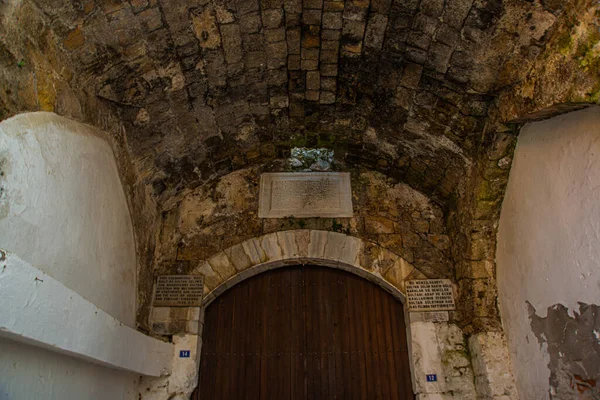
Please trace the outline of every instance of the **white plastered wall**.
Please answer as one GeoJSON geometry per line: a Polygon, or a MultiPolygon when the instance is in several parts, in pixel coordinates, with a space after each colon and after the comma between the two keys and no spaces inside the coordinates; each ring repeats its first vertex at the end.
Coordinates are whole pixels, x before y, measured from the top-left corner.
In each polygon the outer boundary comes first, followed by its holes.
{"type": "Polygon", "coordinates": [[[0,338],[0,399],[42,400],[51,399],[122,400],[136,399],[139,376],[129,373],[125,373],[78,360],[71,357],[35,347],[0,338]]]}
{"type": "Polygon", "coordinates": [[[19,256],[127,325],[134,326],[136,289],[136,258],[132,224],[124,192],[120,180],[113,152],[102,132],[87,126],[50,113],[37,112],[18,115],[0,123],[0,183],[2,190],[0,197],[0,247],[19,256]]]}
{"type": "Polygon", "coordinates": [[[173,353],[173,345],[150,338],[135,330],[136,300],[136,258],[132,222],[112,149],[104,133],[90,127],[53,114],[40,112],[19,115],[0,123],[0,303],[3,307],[0,311],[0,397],[9,399],[104,400],[137,400],[140,375],[158,376],[169,372],[173,353]]]}
{"type": "Polygon", "coordinates": [[[549,356],[545,345],[541,345],[532,330],[527,302],[531,304],[539,316],[546,317],[548,307],[559,304],[568,308],[570,314],[579,310],[578,302],[598,305],[600,298],[600,108],[594,107],[544,121],[528,124],[521,130],[500,218],[497,253],[497,276],[499,292],[499,302],[521,399],[537,400],[549,398],[549,356]]]}

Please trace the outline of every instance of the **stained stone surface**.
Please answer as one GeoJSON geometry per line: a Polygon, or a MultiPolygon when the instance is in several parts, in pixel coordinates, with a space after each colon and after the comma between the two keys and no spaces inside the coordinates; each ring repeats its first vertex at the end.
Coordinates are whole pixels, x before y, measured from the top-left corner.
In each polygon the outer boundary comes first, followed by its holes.
{"type": "Polygon", "coordinates": [[[268,173],[261,176],[258,218],[309,217],[340,217],[345,218],[352,217],[352,203],[349,173],[268,173]]]}
{"type": "Polygon", "coordinates": [[[599,102],[600,86],[599,22],[597,0],[445,0],[302,1],[298,0],[5,0],[0,5],[0,120],[25,111],[48,110],[96,126],[110,133],[132,213],[137,241],[139,325],[146,328],[154,273],[185,273],[192,261],[203,259],[259,234],[303,226],[314,228],[347,231],[381,244],[412,261],[431,277],[453,277],[457,286],[457,309],[452,316],[466,335],[501,331],[495,276],[495,254],[497,223],[520,123],[599,102]],[[282,172],[293,147],[333,149],[335,170],[351,172],[361,188],[354,192],[355,216],[347,219],[321,218],[260,220],[256,217],[258,177],[262,172],[282,172]]]}

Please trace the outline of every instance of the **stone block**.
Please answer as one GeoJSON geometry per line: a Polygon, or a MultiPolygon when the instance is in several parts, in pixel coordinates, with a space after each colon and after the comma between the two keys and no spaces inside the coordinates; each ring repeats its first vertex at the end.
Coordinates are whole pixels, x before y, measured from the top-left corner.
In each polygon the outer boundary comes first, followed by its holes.
{"type": "Polygon", "coordinates": [[[296,235],[294,231],[284,231],[282,232],[278,232],[276,233],[279,246],[285,259],[292,258],[300,258],[300,253],[296,239],[296,235]]]}
{"type": "Polygon", "coordinates": [[[253,14],[248,14],[241,17],[239,23],[240,31],[244,33],[254,33],[259,32],[262,25],[261,20],[260,14],[256,13],[251,13],[253,14]]]}
{"type": "Polygon", "coordinates": [[[223,282],[223,279],[216,273],[208,262],[203,261],[198,264],[194,269],[192,273],[203,274],[205,277],[204,285],[205,283],[205,288],[211,291],[213,290],[223,282]]]}
{"type": "Polygon", "coordinates": [[[338,52],[336,51],[326,51],[322,50],[320,54],[320,56],[321,62],[325,63],[334,64],[338,62],[338,52]]]}
{"type": "Polygon", "coordinates": [[[437,18],[441,16],[441,15],[444,10],[444,0],[422,0],[419,6],[419,12],[423,13],[429,16],[437,18]]]}
{"type": "Polygon", "coordinates": [[[422,14],[418,14],[415,18],[412,27],[414,31],[420,32],[428,36],[433,36],[437,29],[440,24],[439,18],[435,18],[422,14]]]}
{"type": "Polygon", "coordinates": [[[288,58],[288,69],[292,71],[299,70],[300,70],[301,66],[301,59],[299,55],[289,55],[288,58]]]}
{"type": "Polygon", "coordinates": [[[207,8],[199,14],[192,13],[192,23],[195,34],[199,42],[201,48],[206,49],[217,49],[221,44],[221,38],[215,17],[209,8],[207,8]]]}
{"type": "Polygon", "coordinates": [[[325,231],[312,230],[310,233],[310,241],[308,247],[308,258],[322,259],[324,255],[326,244],[327,246],[328,236],[329,232],[325,231]]]}
{"type": "Polygon", "coordinates": [[[408,88],[414,89],[418,88],[422,73],[423,66],[418,64],[412,63],[407,63],[404,69],[401,80],[401,85],[408,88]]]}
{"type": "Polygon", "coordinates": [[[323,40],[338,41],[340,40],[341,36],[341,30],[336,30],[324,29],[322,32],[321,36],[323,40]]]}
{"type": "Polygon", "coordinates": [[[348,265],[357,267],[361,267],[359,263],[360,255],[363,249],[363,244],[362,240],[352,236],[346,235],[345,239],[339,260],[340,262],[348,265]]]}
{"type": "Polygon", "coordinates": [[[335,40],[323,40],[321,46],[321,50],[324,51],[333,51],[337,53],[339,50],[339,41],[335,40]]]}
{"type": "Polygon", "coordinates": [[[287,15],[288,14],[298,14],[302,12],[302,0],[284,0],[284,9],[287,15]]]}
{"type": "Polygon", "coordinates": [[[402,292],[404,294],[406,293],[405,288],[405,281],[411,274],[414,270],[414,267],[409,263],[400,257],[396,257],[394,263],[383,275],[385,280],[402,292]]]}
{"type": "Polygon", "coordinates": [[[322,104],[334,104],[336,100],[336,96],[335,92],[327,91],[321,91],[320,94],[319,98],[319,102],[322,104]]]}
{"type": "Polygon", "coordinates": [[[318,69],[318,64],[319,64],[318,60],[303,60],[305,59],[301,60],[301,69],[304,70],[314,70],[318,69]]]}
{"type": "Polygon", "coordinates": [[[342,48],[342,55],[346,56],[347,57],[357,57],[361,55],[362,49],[362,41],[358,42],[355,42],[345,43],[342,48]]]}
{"type": "Polygon", "coordinates": [[[300,54],[301,42],[301,33],[299,28],[292,29],[286,29],[286,38],[288,45],[288,49],[290,54],[300,54]]]}
{"type": "Polygon", "coordinates": [[[284,28],[280,27],[281,28],[271,29],[267,29],[263,31],[264,36],[267,43],[269,43],[282,42],[286,40],[286,32],[284,28]]]}
{"type": "Polygon", "coordinates": [[[328,91],[335,92],[337,87],[337,81],[335,78],[323,77],[321,79],[321,88],[324,90],[328,91]]]}
{"type": "Polygon", "coordinates": [[[343,28],[342,30],[342,34],[344,37],[354,41],[362,41],[364,35],[365,29],[365,22],[363,21],[344,20],[343,28]]]}
{"type": "Polygon", "coordinates": [[[512,400],[517,400],[518,396],[512,370],[510,357],[506,339],[503,333],[499,332],[483,332],[471,336],[468,341],[469,349],[471,355],[477,393],[481,398],[497,398],[502,396],[506,396],[512,400]]]}
{"type": "Polygon", "coordinates": [[[259,241],[255,238],[242,242],[242,246],[246,254],[250,260],[253,266],[266,262],[267,258],[265,253],[261,246],[259,241]]]}
{"type": "Polygon", "coordinates": [[[344,2],[342,1],[325,1],[323,7],[324,11],[336,11],[340,12],[344,10],[344,2]]]}
{"type": "Polygon", "coordinates": [[[277,261],[283,259],[283,252],[278,242],[278,237],[276,233],[273,233],[262,236],[260,240],[260,244],[266,256],[266,261],[277,261]]]}
{"type": "Polygon", "coordinates": [[[236,63],[242,60],[242,42],[240,34],[239,27],[237,24],[232,24],[228,25],[221,25],[220,28],[222,37],[223,47],[225,55],[225,59],[227,63],[236,63]]]}
{"type": "Polygon", "coordinates": [[[364,42],[365,46],[372,48],[381,49],[383,45],[383,41],[385,33],[387,27],[388,19],[386,16],[379,14],[373,14],[369,20],[367,25],[364,42]]]}
{"type": "Polygon", "coordinates": [[[322,19],[322,25],[324,29],[341,30],[343,25],[342,13],[338,12],[324,12],[322,19]]]}
{"type": "Polygon", "coordinates": [[[237,271],[240,272],[252,266],[252,262],[244,250],[243,246],[241,244],[237,244],[225,250],[225,253],[237,271]]]}
{"type": "Polygon", "coordinates": [[[226,280],[236,274],[236,270],[225,253],[223,252],[219,252],[207,261],[214,271],[224,280],[226,280]]]}
{"type": "Polygon", "coordinates": [[[154,322],[160,322],[158,321],[164,322],[169,320],[170,319],[170,315],[171,307],[152,307],[152,310],[150,314],[150,319],[151,323],[154,322]]]}
{"type": "Polygon", "coordinates": [[[311,90],[319,90],[320,88],[320,76],[319,71],[308,71],[306,74],[306,89],[311,90]]]}
{"type": "Polygon", "coordinates": [[[145,31],[150,32],[157,30],[163,26],[162,17],[159,8],[149,8],[139,13],[138,17],[140,20],[140,22],[145,31]]]}
{"type": "Polygon", "coordinates": [[[474,0],[448,0],[446,6],[444,17],[444,22],[456,29],[460,29],[463,25],[472,6],[474,0]]]}
{"type": "Polygon", "coordinates": [[[377,233],[375,234],[384,233],[394,233],[394,221],[391,220],[384,217],[378,216],[366,216],[365,219],[365,229],[367,233],[377,233]]]}
{"type": "Polygon", "coordinates": [[[266,9],[268,10],[263,10],[262,15],[262,21],[264,29],[270,29],[277,28],[281,26],[283,22],[283,10],[279,9],[266,9]]]}
{"type": "Polygon", "coordinates": [[[428,50],[429,46],[431,42],[432,38],[431,36],[425,33],[416,31],[411,31],[407,39],[407,45],[411,46],[418,49],[424,50],[428,50]]]}
{"type": "Polygon", "coordinates": [[[321,25],[322,12],[320,9],[316,10],[304,10],[303,14],[302,15],[302,22],[306,25],[321,25]]]}
{"type": "Polygon", "coordinates": [[[280,109],[287,108],[289,104],[289,97],[286,95],[281,94],[283,95],[275,95],[270,97],[270,99],[269,104],[272,109],[280,109]]]}
{"type": "Polygon", "coordinates": [[[303,48],[301,52],[301,58],[304,60],[318,60],[319,58],[319,49],[317,48],[303,48]]]}
{"type": "Polygon", "coordinates": [[[311,101],[319,101],[320,96],[320,92],[317,90],[307,90],[305,93],[305,99],[311,101]]]}
{"type": "Polygon", "coordinates": [[[344,8],[343,17],[345,20],[356,21],[365,21],[369,5],[369,1],[346,1],[344,8]]]}
{"type": "Polygon", "coordinates": [[[245,64],[247,68],[260,68],[265,66],[266,64],[266,53],[264,52],[247,52],[244,58],[245,64]]]}
{"type": "Polygon", "coordinates": [[[346,235],[338,233],[332,232],[328,232],[323,254],[323,258],[330,261],[332,265],[336,265],[343,254],[343,250],[346,240],[346,235]]]}
{"type": "Polygon", "coordinates": [[[285,66],[285,62],[287,55],[287,45],[285,41],[274,43],[269,43],[267,46],[267,62],[269,66],[277,65],[277,67],[285,66]]]}
{"type": "Polygon", "coordinates": [[[431,45],[429,49],[429,56],[427,61],[426,66],[433,69],[437,72],[441,73],[445,73],[447,71],[449,62],[453,51],[453,48],[447,45],[440,43],[435,42],[431,45]]]}

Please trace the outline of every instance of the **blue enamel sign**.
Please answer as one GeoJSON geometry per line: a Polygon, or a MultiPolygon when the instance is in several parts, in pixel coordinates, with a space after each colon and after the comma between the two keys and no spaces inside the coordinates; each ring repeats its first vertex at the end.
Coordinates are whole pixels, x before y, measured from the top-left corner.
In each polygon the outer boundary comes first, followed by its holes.
{"type": "Polygon", "coordinates": [[[189,358],[190,356],[190,352],[191,354],[190,350],[180,350],[180,358],[189,358]]]}
{"type": "Polygon", "coordinates": [[[435,374],[430,374],[426,375],[426,381],[429,382],[436,382],[437,380],[437,375],[435,374]]]}

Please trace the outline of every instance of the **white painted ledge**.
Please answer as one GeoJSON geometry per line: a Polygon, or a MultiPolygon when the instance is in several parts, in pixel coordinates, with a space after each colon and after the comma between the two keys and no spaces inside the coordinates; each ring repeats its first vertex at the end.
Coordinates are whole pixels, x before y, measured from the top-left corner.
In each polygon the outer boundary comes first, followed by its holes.
{"type": "Polygon", "coordinates": [[[0,250],[0,336],[47,349],[108,367],[148,376],[160,376],[170,373],[173,354],[173,345],[149,337],[127,326],[100,309],[78,294],[13,254],[0,250]]]}

